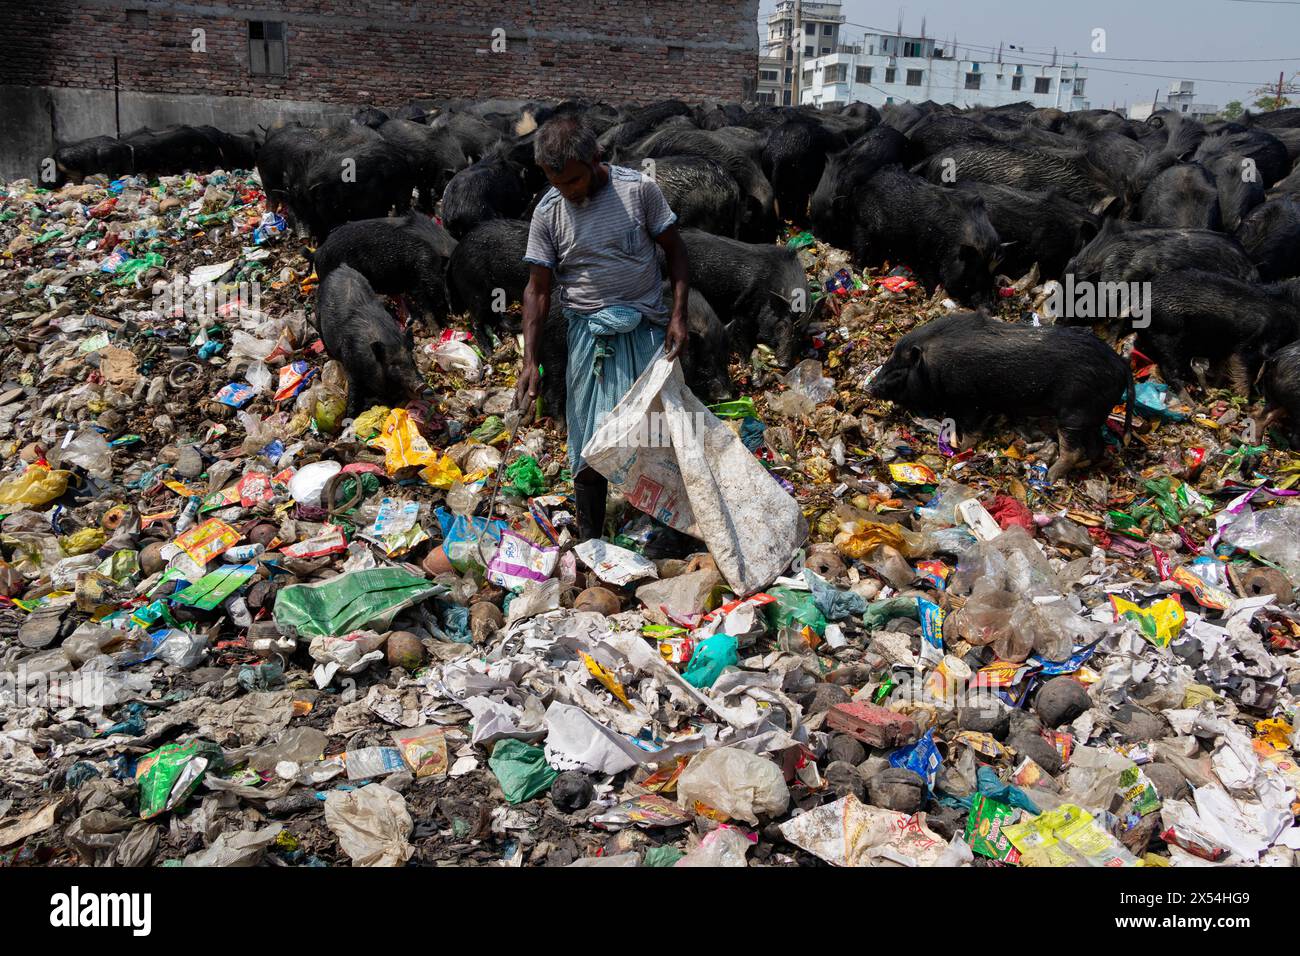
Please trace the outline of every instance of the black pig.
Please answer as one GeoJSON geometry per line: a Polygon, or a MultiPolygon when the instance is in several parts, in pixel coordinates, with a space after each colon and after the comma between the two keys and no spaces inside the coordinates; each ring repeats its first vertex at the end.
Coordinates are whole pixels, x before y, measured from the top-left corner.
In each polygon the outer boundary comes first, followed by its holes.
{"type": "Polygon", "coordinates": [[[869,385],[873,397],[890,400],[918,414],[952,416],[963,439],[993,415],[1004,414],[1012,420],[1044,415],[1057,419],[1060,453],[1048,476],[1055,481],[1076,466],[1098,463],[1103,453],[1102,429],[1114,404],[1126,395],[1130,414],[1134,398],[1132,376],[1126,363],[1099,339],[1086,331],[1055,326],[1037,327],[1004,323],[981,313],[954,313],[935,320],[903,336],[869,385]]]}
{"type": "Polygon", "coordinates": [[[445,279],[448,260],[457,243],[442,228],[421,213],[413,210],[403,217],[384,217],[350,222],[335,228],[312,257],[318,277],[323,281],[338,266],[347,264],[363,275],[375,291],[384,295],[402,295],[406,298],[414,314],[431,327],[445,323],[448,313],[445,279]]]}
{"type": "Polygon", "coordinates": [[[426,385],[413,360],[414,341],[410,329],[403,333],[364,277],[349,266],[340,264],[318,286],[315,320],[316,326],[329,355],[343,363],[349,382],[346,416],[353,417],[374,404],[400,404],[421,395],[426,385]]]}
{"type": "Polygon", "coordinates": [[[512,302],[521,301],[530,276],[530,268],[524,261],[530,223],[516,220],[493,219],[476,226],[465,235],[450,257],[447,273],[448,297],[453,313],[470,313],[476,340],[486,350],[489,346],[492,331],[500,336],[508,330],[505,311],[512,302]]]}
{"type": "Polygon", "coordinates": [[[686,246],[692,285],[709,303],[727,328],[731,346],[746,357],[760,341],[772,347],[779,365],[788,366],[794,362],[802,345],[806,326],[812,317],[813,304],[805,273],[796,252],[783,246],[747,243],[692,229],[683,229],[681,234],[686,246]]]}
{"type": "Polygon", "coordinates": [[[878,263],[886,259],[908,263],[930,290],[941,284],[952,298],[970,305],[992,304],[995,287],[995,273],[1002,253],[999,237],[989,220],[983,201],[972,193],[939,187],[896,166],[882,167],[849,196],[837,197],[836,212],[852,221],[852,240],[850,248],[856,266],[878,263]]]}
{"type": "Polygon", "coordinates": [[[1191,359],[1198,357],[1226,364],[1234,390],[1247,397],[1267,356],[1296,338],[1300,323],[1300,288],[1288,283],[1268,286],[1245,282],[1211,272],[1188,270],[1163,273],[1150,280],[1149,324],[1137,328],[1137,347],[1159,365],[1162,375],[1171,388],[1183,390],[1192,379],[1191,359]]]}
{"type": "Polygon", "coordinates": [[[1265,426],[1283,415],[1287,420],[1289,441],[1293,449],[1300,449],[1300,342],[1293,342],[1274,353],[1267,363],[1262,380],[1263,390],[1271,409],[1265,419],[1265,426]]]}

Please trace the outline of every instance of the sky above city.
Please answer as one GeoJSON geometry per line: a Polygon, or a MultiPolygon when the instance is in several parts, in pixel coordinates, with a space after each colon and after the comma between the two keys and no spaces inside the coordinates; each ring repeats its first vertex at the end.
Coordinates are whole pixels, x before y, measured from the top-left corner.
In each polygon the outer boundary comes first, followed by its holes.
{"type": "MultiPolygon", "coordinates": [[[[961,58],[995,58],[998,45],[1023,47],[1026,53],[1004,48],[1004,61],[1050,64],[1054,46],[1065,62],[1088,67],[1088,96],[1094,108],[1123,108],[1127,103],[1150,102],[1157,91],[1162,99],[1172,79],[1194,79],[1197,101],[1221,106],[1235,99],[1249,106],[1257,96],[1251,91],[1265,84],[1276,84],[1281,71],[1293,82],[1300,67],[1300,0],[1088,0],[1084,4],[1053,0],[926,0],[920,3],[891,3],[872,0],[844,0],[842,11],[846,18],[842,42],[852,43],[865,32],[894,31],[901,13],[904,34],[919,34],[924,17],[927,36],[940,39],[946,50],[955,35],[961,58]],[[1105,52],[1094,52],[1094,30],[1104,30],[1105,52]]],[[[760,0],[760,42],[766,39],[765,21],[777,0],[760,0]]]]}

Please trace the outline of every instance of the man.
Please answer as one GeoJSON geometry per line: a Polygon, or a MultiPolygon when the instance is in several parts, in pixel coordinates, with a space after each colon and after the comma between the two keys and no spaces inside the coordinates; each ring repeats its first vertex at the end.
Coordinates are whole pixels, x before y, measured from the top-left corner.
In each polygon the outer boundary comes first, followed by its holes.
{"type": "Polygon", "coordinates": [[[551,119],[536,132],[535,157],[552,186],[535,207],[524,261],[530,264],[530,278],[523,297],[524,356],[515,403],[531,412],[539,391],[538,347],[555,282],[561,287],[561,304],[568,322],[567,420],[569,457],[574,478],[580,540],[602,536],[608,488],[605,478],[586,465],[580,453],[602,417],[614,408],[662,347],[670,361],[682,354],[687,342],[688,270],[685,247],[675,224],[676,218],[656,183],[637,171],[601,162],[594,133],[572,115],[551,119]],[[673,292],[671,315],[664,314],[656,244],[664,250],[673,292]]]}

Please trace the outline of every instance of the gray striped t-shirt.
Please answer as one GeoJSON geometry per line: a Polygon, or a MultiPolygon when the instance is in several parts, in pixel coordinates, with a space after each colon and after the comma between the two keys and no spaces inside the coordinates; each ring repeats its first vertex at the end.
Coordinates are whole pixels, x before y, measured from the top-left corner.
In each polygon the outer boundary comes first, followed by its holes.
{"type": "Polygon", "coordinates": [[[610,164],[608,182],[581,205],[570,203],[553,187],[541,198],[533,213],[524,261],[553,269],[561,290],[561,305],[586,315],[613,306],[630,306],[661,325],[667,320],[661,296],[661,275],[654,239],[677,220],[657,184],[637,171],[610,164]]]}

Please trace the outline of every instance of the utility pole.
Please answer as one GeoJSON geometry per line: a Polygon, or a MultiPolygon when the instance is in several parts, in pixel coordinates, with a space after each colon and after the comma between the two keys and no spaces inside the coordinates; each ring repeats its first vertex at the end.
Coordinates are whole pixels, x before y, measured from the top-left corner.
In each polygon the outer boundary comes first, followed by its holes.
{"type": "Polygon", "coordinates": [[[794,19],[791,26],[791,33],[794,44],[794,68],[792,72],[792,98],[791,107],[798,107],[800,103],[800,86],[802,79],[802,61],[804,41],[804,35],[801,12],[801,0],[795,0],[794,11],[794,19]]]}

